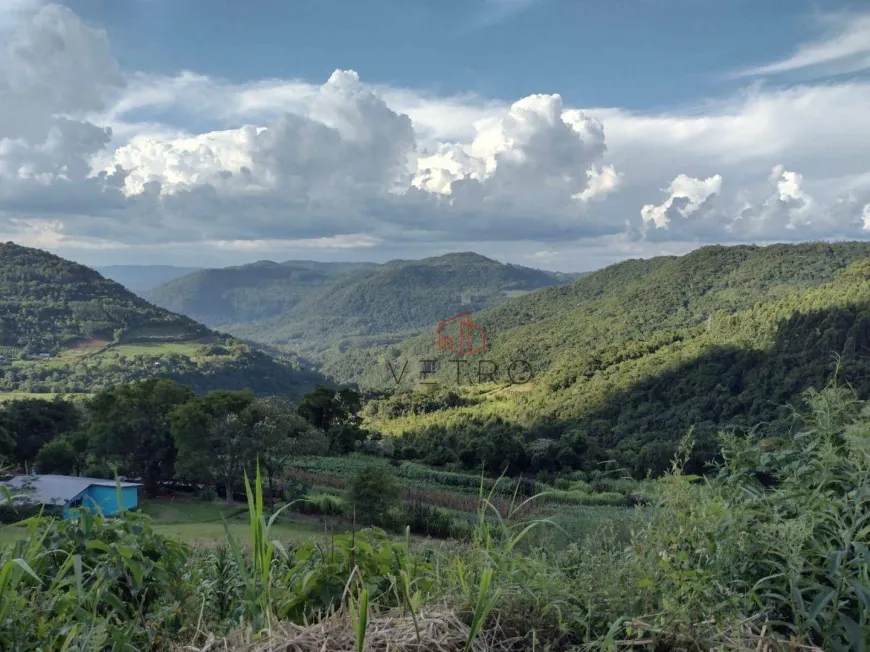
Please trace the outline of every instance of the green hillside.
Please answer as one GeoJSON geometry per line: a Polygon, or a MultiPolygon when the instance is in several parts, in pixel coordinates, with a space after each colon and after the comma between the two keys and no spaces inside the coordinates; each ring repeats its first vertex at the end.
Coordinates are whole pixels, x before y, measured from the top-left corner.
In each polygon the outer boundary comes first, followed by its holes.
{"type": "Polygon", "coordinates": [[[311,293],[328,285],[352,272],[373,267],[371,263],[319,263],[311,261],[288,261],[284,263],[261,261],[253,264],[217,269],[206,269],[175,279],[144,293],[145,297],[157,305],[215,327],[231,328],[234,324],[245,324],[280,315],[290,310],[311,293]]]}
{"type": "Polygon", "coordinates": [[[611,456],[640,474],[667,464],[677,441],[694,425],[699,461],[711,455],[713,438],[721,426],[774,422],[786,433],[791,412],[789,407],[807,387],[822,387],[834,372],[834,355],[839,356],[839,378],[854,385],[862,397],[870,396],[870,243],[843,243],[748,247],[706,247],[685,256],[622,262],[566,285],[518,298],[500,307],[473,315],[474,323],[487,329],[488,350],[459,364],[461,386],[457,386],[457,363],[437,347],[434,329],[394,347],[359,350],[330,358],[324,369],[338,379],[382,390],[411,389],[420,379],[421,359],[439,360],[434,380],[442,387],[427,396],[406,392],[371,402],[368,418],[389,433],[410,433],[403,441],[409,455],[479,466],[486,454],[482,443],[497,451],[515,450],[514,467],[534,468],[560,460],[580,467],[611,456]],[[506,371],[513,362],[514,381],[526,380],[529,367],[534,377],[526,384],[511,384],[506,371]],[[494,380],[487,377],[497,365],[499,371],[494,380]]]}
{"type": "MultiPolygon", "coordinates": [[[[234,334],[259,342],[317,350],[343,338],[363,338],[408,333],[460,312],[479,310],[504,303],[513,297],[563,282],[554,273],[513,265],[507,265],[473,253],[457,253],[415,261],[395,261],[350,275],[319,292],[310,294],[290,311],[272,319],[231,329],[234,334]]],[[[361,340],[353,340],[354,346],[361,340]]]]}
{"type": "Polygon", "coordinates": [[[232,338],[221,335],[188,318],[154,306],[91,269],[42,251],[8,243],[0,245],[0,392],[90,393],[115,383],[156,376],[172,378],[200,390],[216,388],[250,388],[259,393],[282,393],[298,397],[319,378],[294,359],[276,360],[232,338]]]}

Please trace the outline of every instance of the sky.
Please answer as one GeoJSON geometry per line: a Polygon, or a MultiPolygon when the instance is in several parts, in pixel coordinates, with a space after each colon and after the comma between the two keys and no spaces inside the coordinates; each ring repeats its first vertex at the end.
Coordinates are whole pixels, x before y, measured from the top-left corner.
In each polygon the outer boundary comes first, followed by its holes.
{"type": "Polygon", "coordinates": [[[487,0],[261,0],[254,5],[233,0],[67,0],[3,0],[0,11],[0,239],[36,246],[89,265],[134,264],[221,266],[266,259],[385,260],[473,250],[503,261],[562,271],[591,270],[627,258],[684,253],[706,244],[766,243],[870,238],[870,2],[785,0],[487,0]]]}

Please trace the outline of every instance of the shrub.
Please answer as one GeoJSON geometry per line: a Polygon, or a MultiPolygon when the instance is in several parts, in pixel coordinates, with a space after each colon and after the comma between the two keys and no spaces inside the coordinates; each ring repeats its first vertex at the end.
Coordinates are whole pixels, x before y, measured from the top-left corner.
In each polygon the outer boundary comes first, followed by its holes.
{"type": "Polygon", "coordinates": [[[398,504],[400,493],[400,488],[394,477],[387,468],[381,465],[371,465],[360,471],[349,484],[347,491],[347,499],[348,507],[360,522],[372,524],[381,523],[391,509],[398,504]]]}
{"type": "Polygon", "coordinates": [[[310,494],[295,504],[294,508],[300,513],[313,515],[334,516],[341,516],[346,510],[346,504],[341,498],[327,494],[310,494]]]}
{"type": "Polygon", "coordinates": [[[416,501],[404,503],[398,515],[400,527],[408,526],[413,534],[440,538],[469,539],[472,533],[472,529],[470,523],[458,521],[439,508],[416,501]]]}
{"type": "Polygon", "coordinates": [[[197,493],[197,497],[201,500],[208,502],[212,502],[217,500],[218,495],[214,487],[210,485],[206,485],[200,489],[197,493]]]}
{"type": "Polygon", "coordinates": [[[21,504],[13,506],[7,503],[0,503],[0,524],[9,524],[18,522],[36,515],[40,512],[41,506],[32,504],[21,504]]]}

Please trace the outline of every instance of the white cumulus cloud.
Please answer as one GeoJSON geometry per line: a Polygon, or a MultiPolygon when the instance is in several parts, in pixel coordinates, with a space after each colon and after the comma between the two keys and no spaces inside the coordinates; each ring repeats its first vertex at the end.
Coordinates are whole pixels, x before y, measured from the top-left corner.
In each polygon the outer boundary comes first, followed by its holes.
{"type": "MultiPolygon", "coordinates": [[[[337,70],[325,80],[269,79],[232,83],[187,70],[168,77],[118,69],[106,32],[85,25],[69,8],[37,1],[17,0],[0,13],[0,222],[2,236],[65,250],[195,251],[197,246],[225,252],[301,250],[389,252],[391,258],[468,247],[523,258],[536,252],[560,252],[559,260],[570,260],[575,250],[620,252],[682,251],[692,243],[867,237],[870,188],[870,83],[859,79],[778,89],[754,88],[686,111],[646,112],[612,108],[567,106],[559,94],[535,94],[509,102],[465,94],[447,96],[370,84],[353,70],[337,70]]],[[[840,52],[857,53],[849,29],[840,28],[840,52]]]]}
{"type": "Polygon", "coordinates": [[[673,218],[678,216],[688,218],[699,210],[708,200],[721,192],[722,186],[722,176],[718,174],[705,179],[698,179],[680,173],[664,191],[669,193],[667,199],[660,205],[649,204],[642,206],[641,215],[645,224],[651,224],[656,228],[667,228],[673,218]]]}

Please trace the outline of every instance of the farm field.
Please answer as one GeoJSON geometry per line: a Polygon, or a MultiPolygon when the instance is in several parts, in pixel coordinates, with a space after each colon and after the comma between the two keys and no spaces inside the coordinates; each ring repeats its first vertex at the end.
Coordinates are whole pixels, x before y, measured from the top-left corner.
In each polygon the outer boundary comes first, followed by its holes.
{"type": "MultiPolygon", "coordinates": [[[[141,511],[153,518],[153,528],[157,532],[192,545],[207,546],[226,541],[225,520],[230,531],[237,540],[249,544],[249,520],[247,507],[243,505],[231,506],[216,502],[209,503],[193,500],[179,500],[158,499],[142,501],[141,511]]],[[[329,534],[343,531],[344,527],[340,522],[286,512],[273,527],[273,535],[284,543],[297,543],[329,534]]]]}
{"type": "Polygon", "coordinates": [[[167,342],[163,343],[123,344],[111,348],[110,351],[115,352],[124,357],[131,358],[136,356],[157,357],[163,356],[169,354],[185,355],[192,358],[198,356],[197,351],[201,345],[197,343],[179,342],[167,342]]]}

